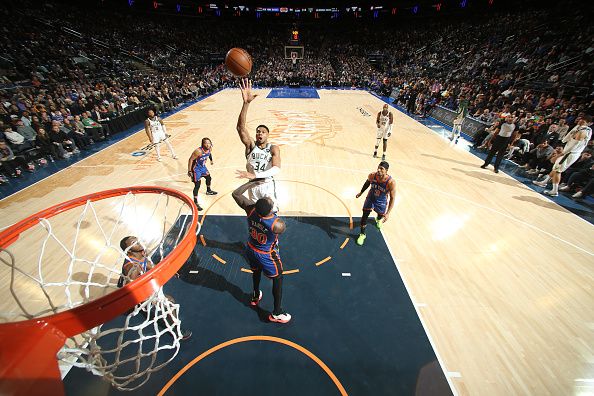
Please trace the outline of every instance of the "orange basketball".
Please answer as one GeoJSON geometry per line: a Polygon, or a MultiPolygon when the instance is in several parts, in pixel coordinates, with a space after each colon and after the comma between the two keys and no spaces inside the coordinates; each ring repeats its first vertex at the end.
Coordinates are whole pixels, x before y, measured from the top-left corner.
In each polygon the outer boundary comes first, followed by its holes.
{"type": "Polygon", "coordinates": [[[225,59],[225,64],[228,70],[234,75],[238,77],[243,77],[250,73],[252,68],[252,59],[248,52],[241,48],[232,48],[227,52],[225,59]]]}

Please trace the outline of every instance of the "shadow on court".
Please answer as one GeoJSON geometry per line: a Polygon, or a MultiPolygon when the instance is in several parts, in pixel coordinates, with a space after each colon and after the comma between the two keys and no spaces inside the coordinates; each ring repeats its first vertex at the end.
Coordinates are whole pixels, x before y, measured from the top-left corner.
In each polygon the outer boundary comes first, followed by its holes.
{"type": "Polygon", "coordinates": [[[260,287],[264,295],[258,309],[249,306],[252,279],[242,252],[247,228],[244,216],[210,216],[203,230],[206,247],[199,242],[192,257],[183,268],[180,279],[172,279],[164,288],[181,306],[180,314],[184,328],[192,330],[193,337],[184,343],[175,361],[152,375],[147,384],[133,392],[105,391],[105,387],[86,386],[102,380],[80,369],[73,369],[65,380],[67,393],[72,395],[111,394],[141,395],[155,394],[186,364],[191,363],[190,368],[174,382],[166,394],[243,395],[337,395],[341,386],[349,395],[448,395],[450,389],[382,236],[374,227],[369,227],[365,246],[358,247],[351,238],[358,231],[349,229],[349,218],[285,217],[288,232],[280,238],[280,253],[284,268],[299,271],[284,277],[283,306],[294,318],[286,325],[270,323],[266,319],[273,305],[270,281],[263,277],[260,287]],[[197,359],[202,353],[218,346],[217,350],[197,359]],[[321,264],[315,265],[323,258],[330,258],[321,264]]]}

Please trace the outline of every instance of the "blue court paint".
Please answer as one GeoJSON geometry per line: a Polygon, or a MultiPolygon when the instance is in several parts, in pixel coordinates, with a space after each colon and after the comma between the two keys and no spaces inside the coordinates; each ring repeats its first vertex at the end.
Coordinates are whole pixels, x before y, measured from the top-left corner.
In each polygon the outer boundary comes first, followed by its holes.
{"type": "Polygon", "coordinates": [[[319,95],[317,91],[314,87],[307,87],[297,88],[284,87],[280,88],[273,88],[268,95],[267,98],[281,98],[304,99],[319,99],[319,95]]]}
{"type": "MultiPolygon", "coordinates": [[[[102,385],[101,379],[82,369],[72,369],[64,381],[67,394],[87,395],[96,394],[114,394],[137,395],[156,394],[171,377],[193,359],[210,348],[235,338],[257,335],[273,336],[294,342],[312,352],[330,368],[350,395],[376,395],[451,394],[450,388],[382,235],[373,227],[368,227],[366,243],[361,248],[352,241],[343,250],[339,247],[346,238],[355,238],[359,229],[350,230],[348,218],[320,217],[283,217],[288,229],[280,238],[280,254],[285,270],[299,269],[299,273],[285,275],[283,286],[283,307],[294,317],[289,324],[283,325],[268,322],[267,318],[272,307],[271,281],[262,276],[260,287],[264,295],[258,308],[249,305],[252,282],[251,274],[240,271],[248,266],[243,254],[247,232],[246,216],[207,216],[202,230],[207,246],[198,242],[193,256],[180,272],[181,279],[171,279],[165,286],[165,293],[173,296],[179,304],[183,328],[193,331],[192,339],[181,344],[181,350],[174,362],[152,375],[148,383],[137,391],[119,392],[102,385]],[[333,257],[318,267],[314,264],[328,256],[333,257]],[[224,265],[213,258],[213,253],[226,260],[224,265]]],[[[167,394],[278,395],[281,384],[283,396],[340,394],[327,375],[306,356],[284,345],[264,342],[249,342],[228,347],[209,356],[195,365],[170,388],[167,394]]]]}

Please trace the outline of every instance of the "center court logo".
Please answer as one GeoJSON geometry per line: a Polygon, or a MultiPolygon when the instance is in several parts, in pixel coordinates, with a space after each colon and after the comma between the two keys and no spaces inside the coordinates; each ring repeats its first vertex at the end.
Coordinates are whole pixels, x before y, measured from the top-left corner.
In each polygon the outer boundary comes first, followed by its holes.
{"type": "Polygon", "coordinates": [[[285,110],[270,110],[275,119],[275,124],[271,127],[270,134],[270,139],[280,145],[298,145],[307,142],[316,142],[324,144],[326,140],[335,137],[336,133],[342,129],[338,122],[332,118],[318,113],[314,111],[310,112],[304,112],[285,110]]]}

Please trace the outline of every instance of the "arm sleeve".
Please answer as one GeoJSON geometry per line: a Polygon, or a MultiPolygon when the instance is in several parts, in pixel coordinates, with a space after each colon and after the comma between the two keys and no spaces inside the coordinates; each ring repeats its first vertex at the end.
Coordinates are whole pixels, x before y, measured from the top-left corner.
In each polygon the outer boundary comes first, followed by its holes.
{"type": "Polygon", "coordinates": [[[265,171],[261,172],[254,172],[257,179],[258,178],[265,178],[274,176],[280,172],[280,168],[276,166],[274,166],[269,169],[265,171]]]}

